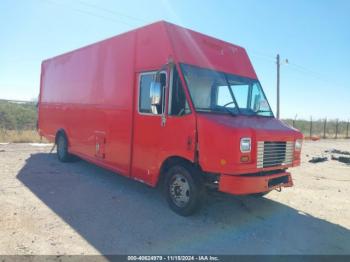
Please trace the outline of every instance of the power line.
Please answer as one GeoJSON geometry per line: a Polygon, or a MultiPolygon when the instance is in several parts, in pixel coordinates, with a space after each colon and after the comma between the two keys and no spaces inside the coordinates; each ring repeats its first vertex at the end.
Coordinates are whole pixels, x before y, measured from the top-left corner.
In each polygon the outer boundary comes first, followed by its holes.
{"type": "Polygon", "coordinates": [[[262,56],[251,54],[248,56],[252,57],[262,60],[267,63],[275,63],[275,59],[267,58],[262,56]]]}
{"type": "Polygon", "coordinates": [[[106,8],[93,4],[85,2],[81,0],[77,0],[80,4],[100,10],[114,15],[118,15],[126,17],[126,18],[140,22],[145,22],[145,23],[149,22],[143,19],[139,18],[124,14],[120,12],[114,10],[110,10],[106,8]]]}
{"type": "Polygon", "coordinates": [[[275,63],[275,57],[271,55],[265,53],[259,52],[261,51],[251,50],[250,48],[249,53],[250,53],[254,54],[252,56],[267,60],[271,62],[275,63]]]}
{"type": "MultiPolygon", "coordinates": [[[[113,11],[103,7],[93,4],[85,2],[81,0],[77,0],[80,4],[89,7],[96,8],[96,9],[116,15],[120,15],[133,20],[143,22],[147,22],[146,20],[121,13],[113,10],[113,11]]],[[[119,20],[109,17],[98,14],[88,11],[76,8],[69,6],[73,12],[74,11],[84,14],[93,16],[102,19],[108,20],[112,22],[118,23],[122,23],[129,26],[134,26],[127,22],[119,20]]],[[[324,79],[322,75],[305,67],[292,63],[288,63],[293,66],[295,70],[301,73],[306,73],[309,77],[311,73],[317,78],[326,82],[335,82],[333,81],[324,79]]],[[[268,54],[258,51],[250,49],[249,53],[253,53],[253,57],[260,59],[263,59],[268,62],[275,63],[275,59],[272,55],[268,54]]],[[[68,6],[63,3],[59,3],[52,0],[45,0],[50,3],[62,6],[68,6]]]]}
{"type": "Polygon", "coordinates": [[[320,77],[322,77],[322,75],[314,71],[303,66],[298,65],[294,63],[289,63],[292,67],[292,69],[294,69],[300,72],[309,74],[310,76],[310,74],[320,77]]]}
{"type": "MultiPolygon", "coordinates": [[[[133,27],[133,25],[125,21],[120,20],[110,17],[102,15],[74,7],[71,6],[61,2],[57,2],[52,0],[46,0],[46,3],[54,4],[63,7],[69,7],[73,11],[92,16],[109,21],[109,22],[120,23],[133,27]]],[[[318,73],[303,66],[298,65],[294,63],[288,63],[292,66],[288,67],[295,70],[301,73],[318,79],[319,80],[329,83],[335,83],[335,80],[326,79],[323,75],[318,73]]],[[[115,15],[119,15],[132,20],[143,22],[147,22],[146,20],[121,13],[122,12],[113,11],[103,7],[93,4],[85,2],[81,0],[77,0],[80,4],[85,6],[90,7],[115,15]]],[[[250,49],[249,53],[253,53],[253,57],[260,59],[264,59],[267,62],[275,63],[275,59],[272,55],[268,54],[258,51],[250,49]]]]}
{"type": "Polygon", "coordinates": [[[319,80],[320,81],[325,83],[329,83],[336,84],[340,86],[344,86],[344,84],[340,83],[334,79],[326,78],[321,74],[317,72],[300,65],[294,63],[290,63],[291,67],[292,65],[291,69],[293,69],[297,71],[302,74],[307,75],[310,77],[312,77],[319,80]]]}
{"type": "MultiPolygon", "coordinates": [[[[290,63],[292,62],[288,61],[288,68],[304,75],[306,75],[309,77],[317,79],[325,83],[335,83],[338,85],[343,86],[343,84],[339,83],[338,82],[334,80],[329,78],[325,78],[324,75],[321,74],[304,66],[299,65],[295,63],[290,63]]],[[[275,58],[271,56],[261,52],[255,51],[250,50],[250,53],[256,54],[251,56],[261,60],[275,64],[276,63],[275,58]]]]}
{"type": "Polygon", "coordinates": [[[117,19],[105,16],[91,12],[77,8],[76,7],[72,8],[72,7],[63,3],[59,3],[51,0],[46,0],[46,3],[54,4],[63,7],[69,7],[71,11],[73,11],[88,15],[96,17],[101,19],[108,20],[111,22],[117,23],[121,24],[120,23],[130,26],[135,26],[129,23],[124,21],[118,20],[117,19]]]}

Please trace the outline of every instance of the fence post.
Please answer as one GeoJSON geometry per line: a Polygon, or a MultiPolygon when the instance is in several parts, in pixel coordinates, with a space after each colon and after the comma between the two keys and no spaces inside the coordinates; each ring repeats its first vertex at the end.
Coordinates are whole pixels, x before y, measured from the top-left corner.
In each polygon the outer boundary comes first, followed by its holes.
{"type": "Polygon", "coordinates": [[[293,122],[293,128],[295,128],[295,124],[297,116],[297,113],[294,118],[292,124],[293,122]]]}
{"type": "Polygon", "coordinates": [[[325,118],[324,122],[323,135],[324,140],[326,137],[326,132],[327,118],[325,118]]]}
{"type": "Polygon", "coordinates": [[[338,135],[338,119],[336,119],[336,126],[335,135],[335,139],[337,139],[338,135]]]}
{"type": "Polygon", "coordinates": [[[310,118],[310,134],[309,135],[311,140],[312,134],[312,129],[313,125],[312,120],[312,115],[310,118]]]}

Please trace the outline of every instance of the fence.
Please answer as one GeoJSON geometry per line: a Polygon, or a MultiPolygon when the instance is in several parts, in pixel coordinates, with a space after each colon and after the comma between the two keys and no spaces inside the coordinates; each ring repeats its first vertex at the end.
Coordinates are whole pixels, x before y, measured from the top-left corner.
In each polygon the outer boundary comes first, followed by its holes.
{"type": "Polygon", "coordinates": [[[350,124],[349,120],[347,121],[340,121],[337,119],[330,119],[324,118],[326,119],[313,120],[311,116],[310,120],[285,119],[284,122],[296,128],[301,131],[304,135],[306,137],[333,138],[337,139],[338,138],[350,138],[350,124]]]}

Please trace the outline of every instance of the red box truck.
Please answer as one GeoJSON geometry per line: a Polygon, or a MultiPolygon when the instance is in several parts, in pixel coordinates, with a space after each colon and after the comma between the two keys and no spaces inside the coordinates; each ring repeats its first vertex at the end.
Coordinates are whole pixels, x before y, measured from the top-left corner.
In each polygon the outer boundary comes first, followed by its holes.
{"type": "Polygon", "coordinates": [[[275,118],[247,54],[244,48],[165,22],[161,21],[76,50],[42,62],[38,118],[39,134],[56,143],[58,160],[65,162],[77,156],[95,164],[154,187],[162,184],[170,208],[180,215],[190,215],[198,208],[206,188],[210,187],[226,193],[240,195],[253,194],[262,195],[274,189],[292,186],[292,179],[286,168],[299,165],[302,140],[302,134],[275,118]]]}

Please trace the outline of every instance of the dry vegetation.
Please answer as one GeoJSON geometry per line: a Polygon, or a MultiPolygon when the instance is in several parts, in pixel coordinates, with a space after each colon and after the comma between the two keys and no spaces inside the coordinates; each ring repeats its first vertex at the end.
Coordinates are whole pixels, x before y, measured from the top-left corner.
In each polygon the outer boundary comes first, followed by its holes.
{"type": "Polygon", "coordinates": [[[34,130],[20,130],[22,131],[14,130],[0,130],[0,143],[8,142],[15,143],[20,143],[39,142],[47,142],[45,138],[41,138],[38,133],[34,130]]]}
{"type": "Polygon", "coordinates": [[[42,140],[36,131],[37,114],[37,110],[35,102],[22,103],[7,101],[0,101],[0,143],[9,142],[15,143],[32,142],[47,142],[44,140],[42,140]]]}

